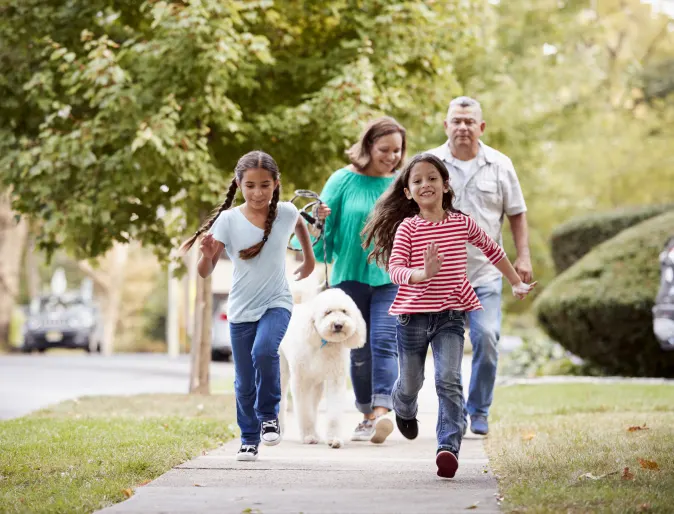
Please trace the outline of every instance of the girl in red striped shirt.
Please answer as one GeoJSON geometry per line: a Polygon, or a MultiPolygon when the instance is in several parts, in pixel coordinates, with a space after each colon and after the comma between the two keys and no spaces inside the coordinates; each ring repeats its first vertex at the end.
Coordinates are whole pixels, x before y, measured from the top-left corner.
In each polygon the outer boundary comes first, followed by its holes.
{"type": "Polygon", "coordinates": [[[501,247],[482,230],[472,218],[453,208],[454,193],[449,183],[449,175],[442,161],[430,154],[421,154],[414,157],[376,204],[372,217],[362,233],[365,237],[364,248],[374,247],[368,258],[388,269],[392,282],[401,285],[389,313],[397,316],[397,338],[400,374],[393,391],[393,402],[398,428],[407,439],[414,439],[418,436],[417,411],[417,397],[423,383],[425,360],[429,344],[432,349],[435,366],[435,380],[439,403],[437,430],[438,448],[436,454],[437,473],[440,477],[453,478],[458,468],[458,458],[465,422],[463,414],[464,400],[461,382],[461,363],[463,354],[465,311],[483,309],[467,278],[467,242],[479,248],[509,281],[515,296],[522,300],[535,285],[522,282],[501,247]]]}

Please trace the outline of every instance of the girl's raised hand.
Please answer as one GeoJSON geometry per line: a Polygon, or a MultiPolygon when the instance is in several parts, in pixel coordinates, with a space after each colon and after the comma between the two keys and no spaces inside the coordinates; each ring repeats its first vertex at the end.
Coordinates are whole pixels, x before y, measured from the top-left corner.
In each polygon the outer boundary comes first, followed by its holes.
{"type": "Polygon", "coordinates": [[[214,257],[217,252],[218,248],[218,242],[216,241],[211,233],[206,233],[202,238],[200,244],[200,250],[205,257],[211,259],[214,257]]]}
{"type": "Polygon", "coordinates": [[[424,251],[424,273],[426,280],[427,280],[435,276],[441,269],[444,259],[444,255],[440,254],[439,251],[438,245],[434,243],[429,243],[424,251]]]}
{"type": "Polygon", "coordinates": [[[512,291],[513,295],[519,299],[524,299],[532,289],[536,286],[537,282],[534,282],[530,284],[527,284],[523,282],[518,283],[512,286],[512,291]]]}

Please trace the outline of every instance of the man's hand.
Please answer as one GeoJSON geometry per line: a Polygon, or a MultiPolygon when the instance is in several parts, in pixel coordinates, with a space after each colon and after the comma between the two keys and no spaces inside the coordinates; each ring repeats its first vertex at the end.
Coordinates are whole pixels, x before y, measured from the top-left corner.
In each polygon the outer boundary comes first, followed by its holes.
{"type": "Polygon", "coordinates": [[[533,272],[531,260],[528,254],[518,256],[513,264],[515,270],[522,281],[527,284],[532,281],[533,277],[533,272]]]}
{"type": "Polygon", "coordinates": [[[202,237],[200,245],[200,250],[204,257],[208,259],[212,259],[218,251],[218,241],[216,241],[211,233],[207,233],[202,237]]]}

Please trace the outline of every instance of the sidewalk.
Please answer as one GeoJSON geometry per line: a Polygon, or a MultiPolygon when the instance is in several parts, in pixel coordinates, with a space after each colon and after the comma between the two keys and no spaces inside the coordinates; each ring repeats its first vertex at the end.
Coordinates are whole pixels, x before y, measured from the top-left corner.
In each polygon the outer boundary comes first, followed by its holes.
{"type": "MultiPolygon", "coordinates": [[[[414,441],[405,440],[396,430],[383,445],[350,441],[343,449],[332,449],[325,445],[300,445],[295,420],[290,412],[284,442],[276,447],[261,447],[259,461],[252,463],[238,462],[233,459],[240,444],[237,439],[210,453],[178,466],[146,486],[137,488],[133,498],[99,512],[107,514],[154,513],[305,513],[355,513],[359,512],[390,513],[439,513],[462,512],[474,505],[475,512],[500,512],[496,502],[497,483],[488,465],[481,438],[468,433],[460,452],[460,467],[454,480],[443,480],[436,476],[435,457],[435,430],[437,403],[434,393],[432,363],[426,373],[427,381],[420,397],[420,436],[414,441]]],[[[348,407],[352,399],[350,391],[345,401],[344,427],[346,432],[358,423],[360,416],[348,407]]],[[[324,416],[319,413],[319,430],[323,428],[324,416]]],[[[464,374],[465,384],[470,379],[464,374]]]]}

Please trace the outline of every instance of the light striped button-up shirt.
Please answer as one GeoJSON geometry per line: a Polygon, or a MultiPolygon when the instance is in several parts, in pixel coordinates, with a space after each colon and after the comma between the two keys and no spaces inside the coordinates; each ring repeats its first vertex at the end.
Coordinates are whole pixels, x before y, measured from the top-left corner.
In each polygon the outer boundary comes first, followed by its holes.
{"type": "MultiPolygon", "coordinates": [[[[508,157],[480,141],[475,172],[470,175],[464,183],[462,179],[465,173],[456,166],[457,159],[451,154],[448,142],[441,146],[428,151],[442,160],[449,172],[450,183],[456,194],[454,207],[471,216],[489,236],[502,246],[502,228],[505,215],[512,216],[522,213],[527,210],[520,184],[512,162],[508,157]]],[[[481,251],[469,244],[467,257],[468,273],[468,280],[473,287],[479,287],[501,277],[501,274],[481,251]]]]}

